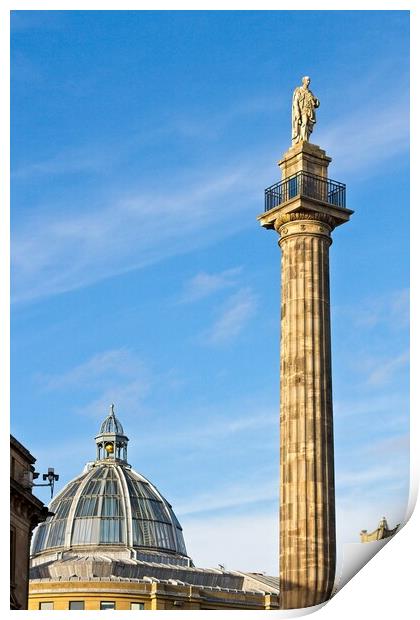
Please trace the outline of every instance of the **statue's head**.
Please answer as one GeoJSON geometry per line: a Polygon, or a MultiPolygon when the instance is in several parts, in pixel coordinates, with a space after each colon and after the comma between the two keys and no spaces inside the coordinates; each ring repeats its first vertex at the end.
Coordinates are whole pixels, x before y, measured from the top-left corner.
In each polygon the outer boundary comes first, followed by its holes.
{"type": "Polygon", "coordinates": [[[310,82],[311,81],[309,76],[306,76],[302,77],[302,84],[305,86],[309,86],[310,82]]]}

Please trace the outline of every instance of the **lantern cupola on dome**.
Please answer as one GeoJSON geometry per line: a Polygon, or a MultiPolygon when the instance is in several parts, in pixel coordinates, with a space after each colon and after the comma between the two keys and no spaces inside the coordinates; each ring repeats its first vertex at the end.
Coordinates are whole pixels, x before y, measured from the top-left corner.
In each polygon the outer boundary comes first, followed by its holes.
{"type": "Polygon", "coordinates": [[[116,460],[127,463],[127,446],[129,439],[124,433],[123,427],[119,420],[115,417],[114,404],[111,404],[109,414],[102,423],[99,434],[95,437],[97,448],[97,452],[96,461],[108,460],[116,460]]]}

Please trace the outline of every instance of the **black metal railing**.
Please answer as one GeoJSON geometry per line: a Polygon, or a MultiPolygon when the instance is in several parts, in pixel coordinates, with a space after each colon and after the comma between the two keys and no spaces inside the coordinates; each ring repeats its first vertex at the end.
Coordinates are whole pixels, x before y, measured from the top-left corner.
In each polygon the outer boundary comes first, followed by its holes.
{"type": "Polygon", "coordinates": [[[298,196],[311,198],[325,202],[335,206],[345,208],[346,204],[346,188],[345,184],[305,172],[298,172],[298,173],[285,179],[282,181],[269,187],[265,191],[265,210],[266,212],[298,196]]]}

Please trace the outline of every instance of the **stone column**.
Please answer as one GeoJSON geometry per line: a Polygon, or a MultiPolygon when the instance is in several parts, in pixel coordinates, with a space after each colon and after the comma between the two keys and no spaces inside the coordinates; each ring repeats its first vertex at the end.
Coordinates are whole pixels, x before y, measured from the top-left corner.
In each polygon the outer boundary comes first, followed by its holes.
{"type": "Polygon", "coordinates": [[[282,262],[280,401],[280,609],[309,607],[324,602],[330,597],[335,577],[336,561],[333,420],[332,395],[329,275],[329,249],[332,229],[349,220],[352,211],[332,204],[327,183],[329,158],[322,149],[307,142],[300,142],[289,149],[280,163],[285,185],[277,194],[282,202],[259,217],[261,225],[279,232],[282,262]]]}
{"type": "Polygon", "coordinates": [[[335,574],[335,512],[330,322],[329,273],[329,249],[333,224],[328,216],[305,213],[279,215],[276,223],[282,255],[281,350],[280,380],[281,384],[280,441],[281,467],[280,509],[280,592],[282,608],[294,608],[315,605],[328,599],[331,593],[335,574]]]}

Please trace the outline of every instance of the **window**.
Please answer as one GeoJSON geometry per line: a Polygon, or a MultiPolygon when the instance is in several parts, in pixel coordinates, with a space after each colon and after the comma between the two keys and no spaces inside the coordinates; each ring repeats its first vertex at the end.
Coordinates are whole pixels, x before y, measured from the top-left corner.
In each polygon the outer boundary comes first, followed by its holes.
{"type": "Polygon", "coordinates": [[[48,538],[47,547],[55,547],[64,545],[65,528],[67,521],[64,519],[60,519],[58,520],[54,520],[51,524],[49,530],[49,534],[48,538]]]}
{"type": "Polygon", "coordinates": [[[140,610],[144,609],[144,603],[138,602],[132,602],[131,605],[131,610],[140,610]]]}
{"type": "Polygon", "coordinates": [[[84,610],[85,606],[84,601],[69,601],[69,610],[84,610]]]}
{"type": "Polygon", "coordinates": [[[103,610],[111,610],[115,609],[115,602],[113,601],[101,601],[100,604],[100,609],[103,610]]]}
{"type": "Polygon", "coordinates": [[[54,603],[52,602],[40,602],[39,605],[39,609],[42,610],[53,610],[54,608],[54,603]]]}
{"type": "Polygon", "coordinates": [[[122,543],[122,519],[112,519],[102,518],[100,521],[100,543],[122,543]]]}

